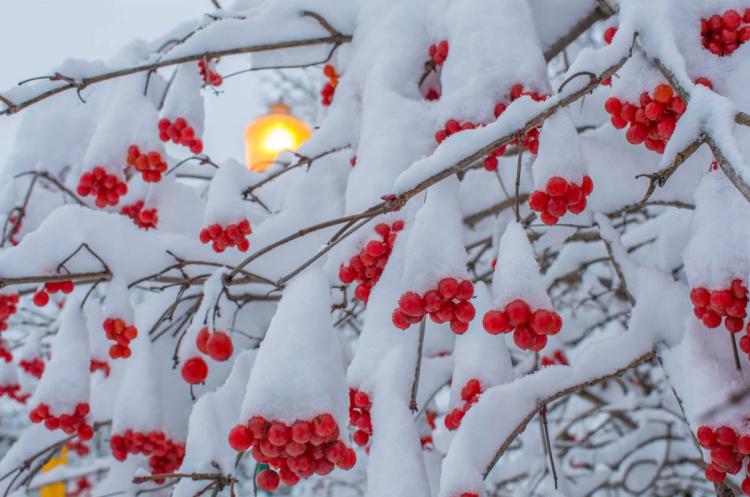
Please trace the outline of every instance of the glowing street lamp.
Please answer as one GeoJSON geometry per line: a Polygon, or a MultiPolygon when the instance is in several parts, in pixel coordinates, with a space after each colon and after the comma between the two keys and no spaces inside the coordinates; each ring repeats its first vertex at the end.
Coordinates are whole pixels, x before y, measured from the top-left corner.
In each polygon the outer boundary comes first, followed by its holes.
{"type": "Polygon", "coordinates": [[[294,151],[311,136],[312,132],[308,125],[300,119],[292,115],[288,106],[280,102],[271,106],[268,114],[260,117],[248,125],[245,131],[245,154],[247,167],[256,172],[261,172],[271,166],[282,151],[294,151]]]}

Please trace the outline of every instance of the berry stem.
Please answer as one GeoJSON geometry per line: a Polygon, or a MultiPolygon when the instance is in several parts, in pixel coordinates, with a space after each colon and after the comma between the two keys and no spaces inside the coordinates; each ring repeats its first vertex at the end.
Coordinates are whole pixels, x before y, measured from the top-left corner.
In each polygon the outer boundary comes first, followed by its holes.
{"type": "Polygon", "coordinates": [[[553,478],[555,491],[558,489],[558,479],[549,435],[547,418],[546,414],[547,410],[546,405],[541,407],[539,411],[540,418],[545,449],[548,455],[553,478]]]}
{"type": "MultiPolygon", "coordinates": [[[[519,194],[520,186],[521,171],[523,152],[523,148],[519,147],[517,162],[517,167],[515,181],[515,201],[514,210],[516,222],[521,223],[520,214],[520,198],[519,194]]],[[[523,135],[519,139],[519,144],[523,139],[523,135]]]]}
{"type": "Polygon", "coordinates": [[[423,350],[426,323],[426,319],[424,317],[420,323],[419,339],[414,378],[411,391],[410,409],[413,413],[418,411],[417,398],[418,386],[419,382],[423,350]]]}
{"type": "Polygon", "coordinates": [[[730,333],[731,340],[734,359],[735,365],[737,370],[741,372],[741,365],[739,356],[738,351],[735,335],[734,333],[730,333]]]}

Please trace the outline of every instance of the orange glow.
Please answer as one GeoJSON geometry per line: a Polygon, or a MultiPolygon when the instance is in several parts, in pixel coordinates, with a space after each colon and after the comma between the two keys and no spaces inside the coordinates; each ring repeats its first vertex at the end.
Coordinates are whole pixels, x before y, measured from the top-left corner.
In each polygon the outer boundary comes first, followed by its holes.
{"type": "Polygon", "coordinates": [[[277,103],[271,107],[268,114],[260,117],[247,126],[245,133],[245,155],[247,167],[256,172],[262,172],[272,165],[280,153],[284,151],[294,151],[311,136],[312,132],[308,125],[300,119],[290,114],[288,107],[282,103],[277,103]]]}

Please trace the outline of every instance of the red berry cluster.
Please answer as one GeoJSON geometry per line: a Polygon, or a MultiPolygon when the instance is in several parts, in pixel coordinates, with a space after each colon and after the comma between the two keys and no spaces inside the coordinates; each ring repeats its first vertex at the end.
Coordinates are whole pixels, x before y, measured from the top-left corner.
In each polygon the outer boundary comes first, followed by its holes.
{"type": "MultiPolygon", "coordinates": [[[[453,119],[449,119],[445,124],[443,129],[438,130],[435,134],[436,143],[440,143],[450,136],[464,130],[471,129],[484,126],[486,124],[467,121],[462,123],[453,119]]],[[[525,90],[523,84],[516,84],[511,88],[510,97],[510,102],[512,102],[523,96],[528,96],[535,101],[543,101],[547,99],[549,95],[544,95],[534,91],[525,90]]],[[[533,154],[538,153],[539,141],[539,132],[538,128],[533,128],[525,134],[523,141],[519,145],[533,154]]],[[[497,168],[497,157],[503,155],[506,147],[502,146],[492,152],[490,156],[485,159],[484,167],[488,170],[493,170],[497,168]]],[[[499,118],[505,111],[510,103],[501,103],[495,104],[494,113],[495,118],[499,118]]],[[[516,139],[513,143],[518,146],[519,143],[516,139]]]]}
{"type": "Polygon", "coordinates": [[[380,240],[370,240],[359,253],[351,257],[348,265],[341,265],[339,272],[339,278],[341,282],[347,285],[355,281],[359,282],[354,290],[354,297],[365,303],[368,301],[371,290],[377,283],[390,257],[398,232],[403,229],[404,223],[401,219],[389,225],[385,223],[378,223],[373,230],[380,236],[380,240]]]}
{"type": "Polygon", "coordinates": [[[408,291],[403,294],[399,301],[399,307],[392,313],[392,322],[398,329],[408,329],[412,324],[419,323],[427,313],[433,321],[439,324],[449,322],[452,331],[457,334],[462,334],[466,332],[469,324],[477,314],[473,304],[468,300],[473,297],[474,287],[471,281],[467,280],[459,281],[451,276],[440,280],[436,289],[429,290],[422,296],[415,292],[408,291]]]}
{"type": "Polygon", "coordinates": [[[204,244],[211,242],[213,250],[219,254],[229,247],[236,246],[242,252],[246,252],[249,248],[249,241],[246,237],[252,233],[251,225],[247,219],[244,219],[237,223],[228,225],[224,228],[218,224],[214,224],[202,229],[199,235],[200,241],[204,244]]]}
{"type": "Polygon", "coordinates": [[[156,208],[148,209],[143,210],[144,200],[139,200],[131,204],[123,206],[120,213],[131,218],[135,224],[139,227],[147,230],[156,228],[158,223],[158,213],[156,208]]]}
{"type": "Polygon", "coordinates": [[[109,356],[113,359],[121,358],[126,359],[131,356],[131,350],[129,347],[129,343],[138,336],[138,329],[133,325],[128,325],[123,319],[119,318],[108,318],[104,320],[102,326],[108,339],[116,342],[109,348],[109,356]]]}
{"type": "Polygon", "coordinates": [[[69,414],[63,414],[56,416],[51,413],[49,407],[46,403],[42,403],[30,411],[29,416],[31,422],[37,424],[43,422],[46,428],[51,431],[58,429],[69,435],[77,434],[80,439],[85,441],[90,440],[93,436],[93,429],[90,425],[86,423],[86,417],[90,411],[89,404],[85,402],[77,404],[75,410],[69,414]]]}
{"type": "MultiPolygon", "coordinates": [[[[728,426],[721,426],[715,429],[702,424],[697,431],[697,438],[701,446],[710,451],[710,461],[705,471],[705,476],[710,482],[719,483],[726,479],[727,473],[736,474],[741,471],[745,457],[750,455],[750,435],[741,435],[734,429],[728,426]]],[[[750,476],[746,476],[741,485],[742,490],[745,495],[750,495],[750,476]]]]}
{"type": "Polygon", "coordinates": [[[368,394],[361,390],[349,389],[349,412],[350,424],[355,430],[352,439],[355,444],[361,447],[367,446],[372,434],[372,427],[370,411],[371,409],[371,401],[368,394]]]}
{"type": "Polygon", "coordinates": [[[157,151],[153,151],[146,153],[142,153],[137,145],[131,145],[128,150],[127,164],[135,168],[142,176],[143,181],[149,183],[160,182],[163,173],[167,171],[168,167],[167,163],[162,158],[161,153],[157,151]]]}
{"type": "Polygon", "coordinates": [[[428,53],[433,63],[437,66],[439,66],[443,64],[447,58],[449,51],[449,44],[447,40],[443,40],[435,44],[432,44],[429,46],[428,53]]]}
{"type": "Polygon", "coordinates": [[[0,385],[0,396],[4,395],[15,401],[19,402],[21,404],[25,404],[28,399],[31,395],[30,393],[21,394],[21,385],[17,384],[0,385]]]}
{"type": "Polygon", "coordinates": [[[216,331],[211,334],[206,326],[199,331],[196,340],[196,345],[200,352],[209,356],[216,361],[225,361],[229,359],[233,352],[233,344],[231,338],[225,333],[221,331],[216,331]]]}
{"type": "Polygon", "coordinates": [[[90,453],[90,449],[88,445],[82,441],[78,439],[74,439],[67,442],[66,447],[71,451],[76,453],[80,457],[85,457],[90,453]]]}
{"type": "Polygon", "coordinates": [[[532,192],[529,198],[529,206],[532,210],[540,213],[540,219],[545,224],[554,226],[568,211],[577,215],[585,210],[587,203],[587,197],[593,192],[593,182],[589,176],[584,176],[580,185],[568,181],[564,178],[556,176],[549,179],[544,191],[538,190],[532,192]]]}
{"type": "Polygon", "coordinates": [[[271,466],[259,473],[256,482],[259,488],[268,492],[275,491],[281,481],[288,486],[292,486],[301,480],[317,474],[322,476],[330,473],[336,466],[345,470],[351,469],[356,463],[356,455],[353,449],[346,446],[339,438],[339,428],[333,416],[328,413],[324,413],[311,420],[298,420],[289,425],[277,420],[269,421],[260,416],[252,417],[247,424],[238,424],[231,430],[228,438],[229,444],[235,451],[245,451],[252,448],[252,456],[259,463],[271,466]]]}
{"type": "Polygon", "coordinates": [[[67,281],[49,282],[45,283],[44,288],[36,292],[33,297],[33,303],[39,307],[45,307],[50,300],[49,293],[54,293],[61,292],[65,294],[70,294],[74,288],[74,282],[69,280],[67,281]]]}
{"type": "Polygon", "coordinates": [[[90,496],[93,485],[86,476],[79,478],[75,481],[75,488],[71,489],[70,487],[66,488],[66,497],[77,497],[90,496]]]}
{"type": "Polygon", "coordinates": [[[638,105],[628,102],[623,102],[615,97],[608,98],[605,103],[605,110],[610,114],[612,125],[617,129],[622,129],[629,126],[625,136],[629,143],[637,145],[643,143],[646,148],[657,153],[663,153],[667,142],[673,134],[677,122],[686,109],[685,103],[680,96],[675,94],[671,86],[667,84],[660,84],[654,90],[652,96],[647,92],[642,92],[638,105]]]}
{"type": "Polygon", "coordinates": [[[735,51],[741,45],[750,40],[750,7],[744,11],[744,16],[735,10],[728,10],[721,15],[716,14],[706,19],[701,19],[701,23],[700,27],[702,46],[717,56],[722,56],[729,55],[735,51]]]}
{"type": "Polygon", "coordinates": [[[551,356],[543,355],[540,359],[540,364],[543,368],[545,366],[556,365],[569,365],[569,361],[563,351],[557,349],[551,356]]]}
{"type": "Polygon", "coordinates": [[[9,327],[7,322],[11,315],[16,313],[18,304],[20,299],[18,294],[0,294],[0,332],[4,331],[9,327]]]}
{"type": "Polygon", "coordinates": [[[208,365],[202,357],[192,357],[185,361],[181,369],[181,376],[185,382],[191,385],[202,383],[204,382],[208,374],[208,365]]]}
{"type": "Polygon", "coordinates": [[[548,336],[556,335],[562,328],[562,318],[553,310],[539,309],[533,312],[528,303],[521,299],[516,299],[506,305],[503,310],[492,310],[487,312],[483,319],[483,326],[487,332],[494,335],[513,331],[513,338],[516,345],[523,350],[541,351],[546,345],[548,336]]]}
{"type": "Polygon", "coordinates": [[[19,365],[22,370],[31,376],[38,378],[41,378],[45,368],[45,362],[39,357],[28,359],[24,359],[19,361],[19,365]]]}
{"type": "Polygon", "coordinates": [[[89,370],[91,374],[97,371],[102,371],[107,378],[110,374],[110,368],[109,364],[105,361],[98,360],[92,358],[90,361],[90,366],[89,370]]]}
{"type": "Polygon", "coordinates": [[[425,95],[425,99],[429,101],[434,101],[439,100],[441,95],[440,95],[439,91],[433,88],[429,88],[426,93],[425,95]]]}
{"type": "Polygon", "coordinates": [[[127,183],[119,180],[117,176],[113,174],[108,174],[103,167],[97,166],[93,170],[85,172],[81,175],[77,189],[77,193],[83,197],[91,195],[96,197],[95,205],[100,208],[117,205],[121,196],[127,195],[128,190],[127,183]]]}
{"type": "Polygon", "coordinates": [[[173,122],[166,118],[160,119],[158,123],[159,137],[161,141],[166,142],[170,140],[174,143],[188,147],[193,154],[200,154],[203,150],[203,144],[200,138],[196,138],[194,128],[190,126],[184,118],[178,117],[173,122]]]}
{"type": "Polygon", "coordinates": [[[185,445],[176,442],[168,438],[162,431],[140,432],[129,429],[122,434],[113,434],[110,439],[110,446],[114,458],[119,461],[124,461],[128,454],[142,454],[148,457],[149,466],[153,474],[171,473],[179,468],[185,454],[185,445]]]}
{"type": "Polygon", "coordinates": [[[198,63],[201,77],[205,86],[209,85],[211,86],[218,87],[222,85],[223,79],[221,75],[215,71],[215,61],[208,61],[205,59],[201,59],[198,63]]]}
{"type": "Polygon", "coordinates": [[[323,69],[324,75],[328,78],[328,82],[326,82],[321,91],[321,104],[324,106],[329,106],[332,102],[339,79],[339,75],[331,64],[326,64],[323,69]]]}
{"type": "Polygon", "coordinates": [[[710,290],[702,287],[693,288],[690,293],[690,299],[694,306],[694,314],[708,328],[716,328],[721,325],[723,319],[725,328],[732,333],[737,333],[743,328],[748,300],[748,290],[740,279],[734,279],[730,284],[729,288],[710,290]]]}
{"type": "Polygon", "coordinates": [[[464,416],[469,409],[477,402],[479,397],[484,390],[479,380],[477,379],[469,379],[461,391],[461,399],[463,400],[463,404],[457,407],[448,413],[444,419],[444,423],[446,428],[451,431],[458,429],[464,416]]]}

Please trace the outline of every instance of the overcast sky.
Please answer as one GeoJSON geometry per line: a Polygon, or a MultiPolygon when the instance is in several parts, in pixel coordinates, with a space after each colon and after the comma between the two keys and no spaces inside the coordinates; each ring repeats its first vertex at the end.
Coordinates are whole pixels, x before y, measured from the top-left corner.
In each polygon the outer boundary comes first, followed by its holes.
{"type": "MultiPolygon", "coordinates": [[[[106,58],[132,39],[141,38],[148,40],[155,38],[180,22],[194,18],[214,9],[210,0],[23,0],[19,1],[4,1],[2,9],[3,26],[0,30],[0,92],[26,78],[49,73],[50,69],[67,57],[94,59],[106,58]]],[[[253,78],[240,76],[229,80],[222,87],[232,98],[211,95],[207,96],[207,128],[211,132],[206,138],[206,149],[218,160],[232,156],[242,159],[242,134],[245,124],[264,110],[261,101],[252,90],[253,78]]],[[[0,120],[0,168],[12,149],[18,116],[2,116],[0,120]]]]}

